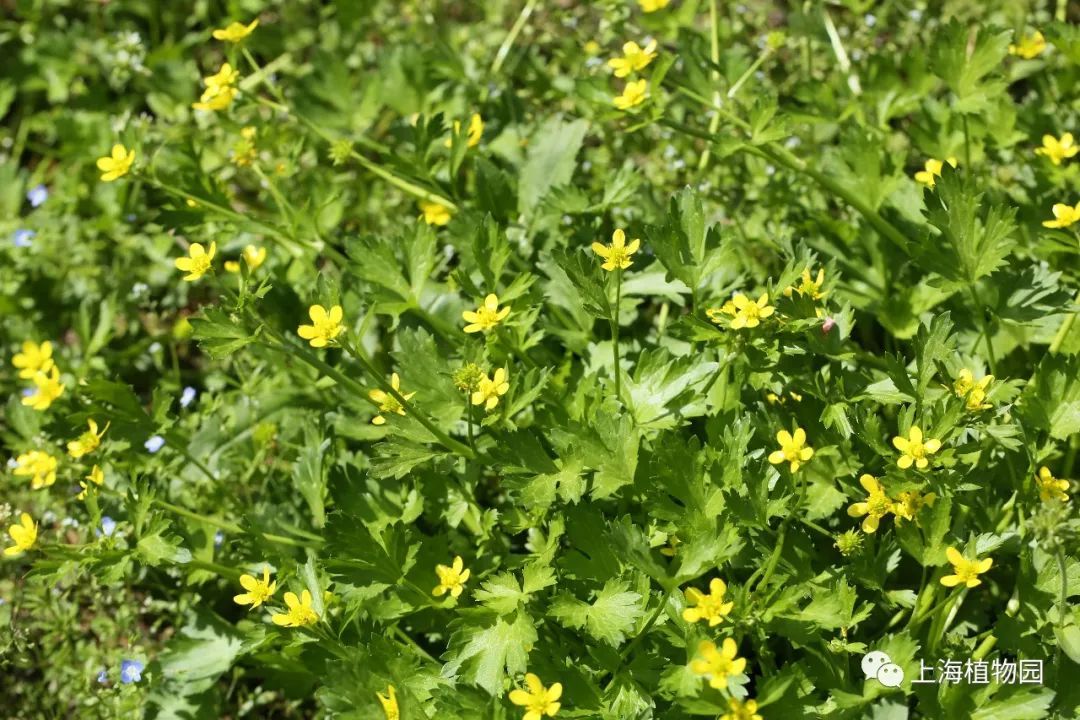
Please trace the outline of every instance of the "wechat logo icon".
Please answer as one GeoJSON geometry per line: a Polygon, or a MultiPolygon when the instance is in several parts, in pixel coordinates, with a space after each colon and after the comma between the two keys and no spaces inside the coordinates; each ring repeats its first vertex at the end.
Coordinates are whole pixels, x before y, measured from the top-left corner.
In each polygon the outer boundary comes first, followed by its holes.
{"type": "Polygon", "coordinates": [[[872,651],[863,656],[861,663],[861,667],[867,679],[876,679],[883,685],[887,687],[899,687],[904,679],[904,672],[901,667],[893,663],[891,659],[886,653],[879,651],[872,651]]]}

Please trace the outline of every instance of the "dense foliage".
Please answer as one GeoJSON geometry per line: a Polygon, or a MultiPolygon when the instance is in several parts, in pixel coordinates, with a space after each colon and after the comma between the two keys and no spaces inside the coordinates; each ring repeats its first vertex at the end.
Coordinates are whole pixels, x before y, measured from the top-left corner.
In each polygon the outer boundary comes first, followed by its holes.
{"type": "Polygon", "coordinates": [[[0,0],[0,436],[4,449],[0,591],[0,681],[5,711],[18,718],[606,718],[1070,720],[1080,708],[1080,532],[1072,486],[1080,440],[1080,159],[1072,131],[1080,132],[1080,32],[1067,2],[651,0],[278,1],[0,0]]]}

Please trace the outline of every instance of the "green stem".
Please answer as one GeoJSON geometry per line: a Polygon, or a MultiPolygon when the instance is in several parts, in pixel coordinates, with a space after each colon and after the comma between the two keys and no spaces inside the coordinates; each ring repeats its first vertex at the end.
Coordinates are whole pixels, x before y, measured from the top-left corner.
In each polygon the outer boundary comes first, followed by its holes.
{"type": "Polygon", "coordinates": [[[970,172],[971,164],[971,159],[970,138],[968,118],[966,114],[962,114],[962,126],[964,137],[965,167],[966,168],[965,172],[970,172]]]}
{"type": "Polygon", "coordinates": [[[474,433],[473,424],[473,406],[470,395],[466,393],[465,400],[467,415],[467,425],[468,441],[469,447],[475,451],[474,433]]]}
{"type": "Polygon", "coordinates": [[[1060,582],[1057,627],[1059,640],[1056,652],[1056,664],[1059,669],[1059,676],[1063,661],[1061,643],[1065,627],[1066,612],[1068,608],[1067,601],[1067,583],[1068,579],[1066,555],[1063,546],[1059,546],[1057,552],[1057,561],[1060,578],[1060,582]]]}
{"type": "MultiPolygon", "coordinates": [[[[710,5],[710,18],[711,40],[710,59],[714,66],[712,77],[713,84],[718,86],[720,79],[719,73],[715,68],[719,63],[720,58],[719,35],[718,0],[713,0],[710,5]]],[[[704,170],[708,164],[710,158],[711,146],[706,146],[699,161],[699,170],[704,170]]],[[[710,134],[715,134],[719,128],[720,116],[717,112],[710,121],[709,128],[710,134]]],[[[714,90],[713,103],[719,106],[721,102],[720,92],[718,87],[714,90]]]]}
{"type": "MultiPolygon", "coordinates": [[[[1065,339],[1068,335],[1075,320],[1077,312],[1071,312],[1065,318],[1058,330],[1049,348],[1049,353],[1055,353],[1059,351],[1065,339]]],[[[1073,305],[1080,304],[1080,293],[1078,293],[1073,302],[1073,305]]]]}
{"type": "Polygon", "coordinates": [[[498,74],[506,58],[535,8],[539,0],[528,0],[524,6],[521,12],[505,38],[498,49],[490,70],[490,75],[494,75],[498,74]]]}
{"type": "MultiPolygon", "coordinates": [[[[755,60],[747,69],[736,81],[727,92],[727,98],[734,98],[741,88],[748,80],[760,67],[768,57],[772,55],[773,49],[771,46],[767,45],[755,60]]],[[[714,116],[714,123],[710,123],[710,133],[715,134],[716,130],[718,126],[719,116],[714,116]]]]}
{"type": "Polygon", "coordinates": [[[620,323],[621,290],[622,280],[622,269],[616,269],[616,294],[612,325],[613,351],[613,369],[615,385],[615,396],[617,400],[621,402],[621,377],[619,343],[620,323]]]}
{"type": "Polygon", "coordinates": [[[152,502],[159,507],[180,516],[193,520],[206,523],[235,534],[253,534],[258,535],[271,542],[297,547],[305,548],[318,546],[322,542],[305,542],[289,537],[263,532],[251,532],[234,523],[191,511],[155,497],[152,502]]]}
{"type": "Polygon", "coordinates": [[[997,375],[996,363],[989,324],[986,315],[986,309],[979,296],[975,283],[971,283],[969,287],[974,305],[974,310],[979,318],[983,336],[987,352],[989,368],[992,375],[997,375]]]}

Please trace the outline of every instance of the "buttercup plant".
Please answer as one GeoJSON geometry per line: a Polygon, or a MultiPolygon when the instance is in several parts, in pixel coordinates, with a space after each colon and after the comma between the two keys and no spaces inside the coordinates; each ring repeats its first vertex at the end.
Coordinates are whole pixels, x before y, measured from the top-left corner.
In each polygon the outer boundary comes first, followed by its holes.
{"type": "Polygon", "coordinates": [[[204,3],[18,1],[0,13],[0,466],[0,647],[4,647],[3,697],[20,717],[611,720],[853,718],[1076,720],[1080,647],[1080,525],[1075,494],[1080,442],[1080,205],[1075,88],[1080,40],[1070,3],[800,3],[687,0],[204,3]],[[889,675],[866,677],[862,657],[889,657],[889,675]],[[993,676],[1015,661],[1026,679],[993,676]]]}

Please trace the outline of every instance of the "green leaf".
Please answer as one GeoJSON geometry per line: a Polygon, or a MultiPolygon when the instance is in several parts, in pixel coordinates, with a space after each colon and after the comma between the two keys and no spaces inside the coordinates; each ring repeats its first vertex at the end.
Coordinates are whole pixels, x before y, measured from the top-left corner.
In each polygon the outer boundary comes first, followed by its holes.
{"type": "Polygon", "coordinates": [[[186,622],[177,635],[170,640],[158,658],[162,678],[172,692],[188,695],[208,689],[231,667],[243,648],[243,639],[233,626],[207,610],[202,609],[189,612],[186,622]]]}
{"type": "Polygon", "coordinates": [[[952,20],[940,30],[933,42],[930,56],[932,70],[943,79],[956,96],[955,110],[964,113],[974,113],[987,109],[991,100],[1005,91],[1006,83],[995,76],[1007,54],[1012,32],[991,27],[981,27],[952,20]]]}
{"type": "Polygon", "coordinates": [[[1022,418],[1036,428],[1048,432],[1054,439],[1063,440],[1080,431],[1080,356],[1047,355],[1039,365],[1033,377],[1019,399],[1018,410],[1022,418]]]}
{"type": "Polygon", "coordinates": [[[201,347],[214,358],[225,358],[256,340],[258,333],[251,334],[240,319],[234,318],[227,312],[220,308],[207,307],[203,309],[201,314],[190,319],[193,330],[193,337],[199,341],[201,347]]]}
{"type": "Polygon", "coordinates": [[[701,288],[706,279],[721,267],[727,258],[727,250],[721,241],[718,231],[712,226],[706,226],[704,209],[701,199],[695,190],[688,187],[676,194],[671,201],[666,222],[659,226],[648,226],[645,232],[647,243],[667,270],[668,277],[677,279],[693,291],[701,288]]]}
{"type": "Polygon", "coordinates": [[[531,217],[541,201],[551,188],[569,183],[572,177],[575,165],[575,158],[581,146],[588,128],[588,122],[580,119],[567,122],[556,116],[547,120],[531,138],[527,158],[519,173],[519,210],[527,219],[531,217]]]}
{"type": "Polygon", "coordinates": [[[528,651],[539,640],[532,618],[520,611],[510,622],[500,616],[492,624],[485,626],[465,625],[452,634],[443,671],[446,676],[458,676],[463,682],[481,687],[493,696],[503,694],[503,678],[526,672],[528,651]]]}
{"type": "Polygon", "coordinates": [[[1040,720],[1049,716],[1049,709],[1056,693],[1049,688],[1041,687],[1014,688],[1005,686],[994,698],[980,707],[972,713],[971,720],[1040,720]]]}
{"type": "Polygon", "coordinates": [[[615,579],[609,579],[597,594],[595,600],[590,604],[565,594],[559,596],[552,605],[550,613],[566,627],[585,630],[587,634],[614,647],[619,645],[633,628],[637,620],[643,613],[640,594],[629,590],[629,583],[615,579]]]}
{"type": "Polygon", "coordinates": [[[937,363],[942,363],[953,355],[955,342],[951,335],[952,324],[949,312],[934,316],[928,325],[921,325],[916,340],[917,393],[918,398],[924,398],[927,389],[931,381],[937,372],[937,363]]]}
{"type": "Polygon", "coordinates": [[[474,592],[475,599],[499,615],[508,615],[529,602],[531,596],[540,590],[556,583],[554,573],[550,566],[535,563],[531,563],[524,568],[523,579],[520,583],[512,572],[499,573],[484,582],[479,589],[474,592]]]}

